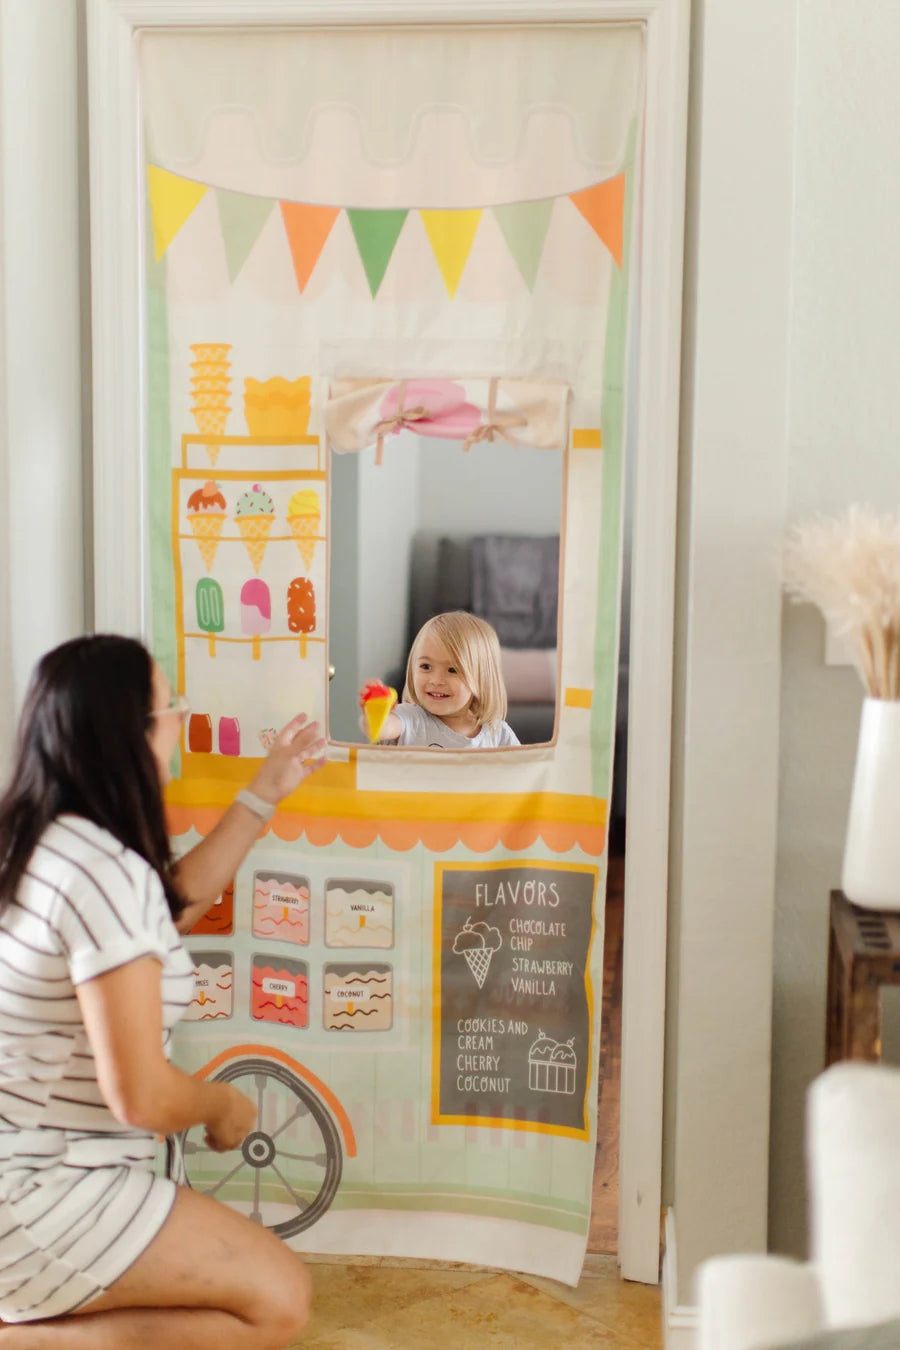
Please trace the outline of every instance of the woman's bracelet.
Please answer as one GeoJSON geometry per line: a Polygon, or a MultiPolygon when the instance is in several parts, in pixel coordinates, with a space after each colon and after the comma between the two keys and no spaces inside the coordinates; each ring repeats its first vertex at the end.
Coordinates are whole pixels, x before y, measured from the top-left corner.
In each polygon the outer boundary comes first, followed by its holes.
{"type": "Polygon", "coordinates": [[[242,788],[233,799],[244,806],[263,821],[269,821],[274,815],[277,808],[273,805],[265,801],[254,793],[248,788],[242,788]]]}

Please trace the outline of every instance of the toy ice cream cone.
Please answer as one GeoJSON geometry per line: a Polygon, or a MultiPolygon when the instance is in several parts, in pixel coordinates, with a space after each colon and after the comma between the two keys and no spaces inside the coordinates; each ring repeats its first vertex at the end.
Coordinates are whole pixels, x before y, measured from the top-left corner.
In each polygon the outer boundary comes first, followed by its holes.
{"type": "Polygon", "coordinates": [[[268,493],[258,484],[254,484],[251,491],[244,492],[239,499],[236,508],[235,519],[254,569],[258,573],[263,560],[269,536],[274,519],[274,503],[268,493]]]}
{"type": "Polygon", "coordinates": [[[363,694],[363,706],[370,743],[376,743],[380,737],[388,717],[397,702],[397,691],[379,682],[371,682],[363,694]]]}
{"type": "Polygon", "coordinates": [[[320,501],[317,493],[311,489],[305,489],[293,494],[288,504],[287,520],[293,536],[298,546],[307,571],[311,568],[320,525],[321,513],[320,501]]]}
{"type": "Polygon", "coordinates": [[[482,988],[488,973],[493,953],[491,949],[483,947],[481,948],[467,949],[463,953],[471,972],[480,988],[482,988]]]}

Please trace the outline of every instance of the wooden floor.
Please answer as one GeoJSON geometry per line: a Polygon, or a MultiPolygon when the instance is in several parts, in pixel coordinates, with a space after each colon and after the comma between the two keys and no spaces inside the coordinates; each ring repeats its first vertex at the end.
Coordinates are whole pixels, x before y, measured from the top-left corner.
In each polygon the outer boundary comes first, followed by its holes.
{"type": "Polygon", "coordinates": [[[598,1123],[591,1220],[587,1249],[589,1253],[612,1255],[618,1250],[618,1187],[622,996],[622,955],[624,916],[624,858],[614,857],[609,860],[607,889],[599,1078],[598,1123]]]}

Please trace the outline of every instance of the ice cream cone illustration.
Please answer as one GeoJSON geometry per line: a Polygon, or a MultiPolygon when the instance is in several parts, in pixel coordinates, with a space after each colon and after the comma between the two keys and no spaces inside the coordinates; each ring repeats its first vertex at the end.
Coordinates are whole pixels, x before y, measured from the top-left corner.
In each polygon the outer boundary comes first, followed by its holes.
{"type": "MultiPolygon", "coordinates": [[[[198,430],[203,434],[218,437],[223,435],[231,408],[229,403],[230,389],[230,344],[201,343],[190,346],[195,358],[191,363],[192,375],[192,403],[191,408],[198,430]]],[[[211,465],[215,464],[219,451],[219,446],[211,443],[205,446],[211,465]]]]}
{"type": "Polygon", "coordinates": [[[287,520],[308,572],[313,560],[320,525],[321,513],[320,501],[317,493],[311,489],[305,489],[294,493],[288,504],[287,520]]]}
{"type": "Polygon", "coordinates": [[[203,558],[207,571],[211,570],[226,517],[225,511],[226,503],[217,483],[209,479],[203,486],[190,495],[187,502],[187,517],[203,558]]]}
{"type": "Polygon", "coordinates": [[[492,949],[481,948],[465,950],[464,955],[471,972],[480,988],[482,988],[488,973],[493,953],[492,949]]]}
{"type": "Polygon", "coordinates": [[[268,493],[258,484],[254,484],[252,490],[242,493],[237,503],[235,518],[255,572],[258,573],[264,557],[268,539],[274,519],[274,503],[268,493]]]}
{"type": "Polygon", "coordinates": [[[473,922],[467,919],[462,930],[456,934],[453,944],[453,952],[464,956],[471,973],[480,989],[483,987],[489,971],[492,957],[502,944],[502,936],[499,930],[483,922],[473,922]]]}

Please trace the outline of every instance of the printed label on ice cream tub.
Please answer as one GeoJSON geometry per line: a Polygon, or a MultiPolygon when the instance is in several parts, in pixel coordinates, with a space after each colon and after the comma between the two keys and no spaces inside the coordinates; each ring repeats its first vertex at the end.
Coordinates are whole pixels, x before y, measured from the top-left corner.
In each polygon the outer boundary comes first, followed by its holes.
{"type": "Polygon", "coordinates": [[[263,977],[261,985],[263,992],[277,996],[294,998],[296,994],[295,984],[286,980],[267,977],[263,977]]]}
{"type": "Polygon", "coordinates": [[[269,897],[269,903],[295,908],[306,908],[308,905],[308,897],[299,895],[295,893],[280,891],[273,891],[269,897]]]}
{"type": "Polygon", "coordinates": [[[349,1002],[358,1003],[367,1002],[370,997],[370,990],[364,986],[349,986],[347,987],[338,987],[331,990],[331,997],[336,1002],[349,1002]]]}

